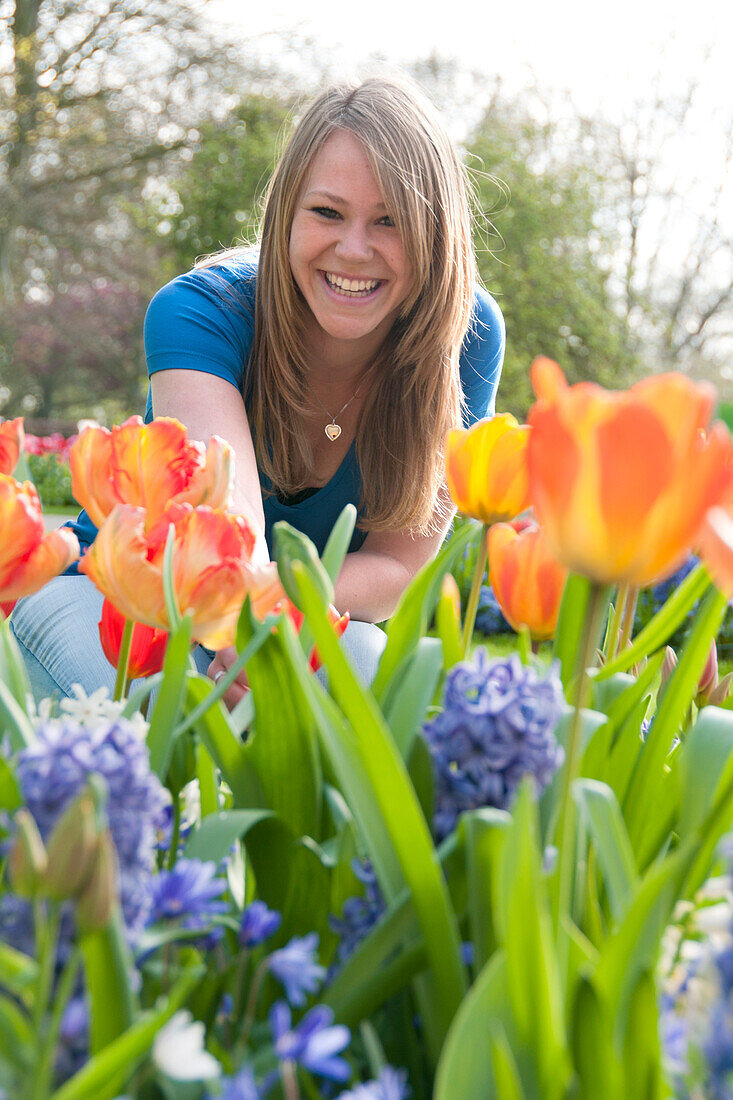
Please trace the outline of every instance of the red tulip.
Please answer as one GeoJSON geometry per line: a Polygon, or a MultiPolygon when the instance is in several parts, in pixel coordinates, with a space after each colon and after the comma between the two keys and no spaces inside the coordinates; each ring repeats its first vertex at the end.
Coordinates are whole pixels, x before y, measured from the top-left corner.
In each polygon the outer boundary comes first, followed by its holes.
{"type": "MultiPolygon", "coordinates": [[[[169,634],[164,630],[136,622],[133,626],[127,672],[128,679],[135,679],[149,676],[157,672],[162,668],[169,634]]],[[[105,655],[114,668],[118,667],[123,632],[126,620],[109,599],[105,598],[102,609],[101,619],[98,625],[102,647],[105,655]]]]}
{"type": "Polygon", "coordinates": [[[0,608],[6,616],[20,597],[34,593],[48,581],[66,569],[79,556],[79,545],[76,537],[70,529],[62,527],[50,533],[45,532],[40,503],[35,487],[29,482],[21,484],[7,474],[0,474],[0,608]]]}
{"type": "MultiPolygon", "coordinates": [[[[342,636],[351,620],[348,610],[342,614],[331,604],[328,611],[330,621],[338,637],[342,636]]],[[[285,609],[295,627],[297,633],[299,633],[304,619],[303,613],[288,600],[285,600],[285,609]]],[[[311,651],[309,661],[311,670],[315,672],[322,666],[322,660],[315,645],[311,651]]]]}

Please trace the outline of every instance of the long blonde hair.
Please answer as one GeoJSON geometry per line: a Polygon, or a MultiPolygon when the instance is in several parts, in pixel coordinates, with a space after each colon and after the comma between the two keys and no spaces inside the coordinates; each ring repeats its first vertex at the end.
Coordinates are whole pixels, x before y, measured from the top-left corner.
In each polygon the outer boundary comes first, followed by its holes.
{"type": "MultiPolygon", "coordinates": [[[[471,237],[470,187],[458,154],[435,109],[415,86],[402,79],[377,77],[359,84],[341,83],[329,87],[315,99],[296,126],[271,179],[266,197],[256,291],[254,339],[244,393],[259,467],[282,493],[293,494],[313,483],[313,455],[302,423],[302,407],[309,402],[302,334],[307,308],[293,277],[289,261],[289,238],[297,203],[313,158],[334,131],[347,130],[362,143],[387,207],[399,231],[414,277],[413,288],[372,366],[373,383],[360,415],[355,439],[362,483],[360,528],[367,530],[428,530],[443,479],[443,444],[448,428],[459,424],[462,401],[459,372],[459,351],[471,317],[476,269],[471,237]]],[[[205,260],[207,265],[237,253],[231,251],[205,260]]]]}

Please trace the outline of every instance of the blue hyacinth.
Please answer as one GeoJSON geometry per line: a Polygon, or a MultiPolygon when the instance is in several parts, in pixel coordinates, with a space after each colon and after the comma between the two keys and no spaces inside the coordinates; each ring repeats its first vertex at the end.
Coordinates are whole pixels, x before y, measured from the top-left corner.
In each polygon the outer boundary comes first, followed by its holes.
{"type": "Polygon", "coordinates": [[[326,969],[317,962],[317,953],[319,941],[319,935],[314,932],[302,937],[294,937],[283,947],[272,953],[268,959],[268,966],[271,972],[282,984],[289,1002],[296,1007],[302,1006],[305,1002],[307,994],[314,993],[320,986],[326,975],[326,969]]]}
{"type": "Polygon", "coordinates": [[[509,625],[504,616],[491,586],[487,585],[482,585],[480,590],[479,601],[475,622],[475,628],[485,635],[511,633],[513,628],[509,625]]]}
{"type": "Polygon", "coordinates": [[[492,806],[505,809],[510,807],[521,780],[528,775],[533,776],[538,793],[544,789],[563,760],[563,752],[554,735],[564,700],[560,679],[554,665],[543,678],[530,666],[524,666],[516,655],[492,661],[483,649],[478,649],[472,660],[459,663],[447,675],[443,711],[422,728],[432,757],[436,779],[436,804],[433,824],[436,837],[440,841],[453,830],[461,813],[479,807],[492,806]]]}
{"type": "Polygon", "coordinates": [[[213,917],[227,911],[229,907],[227,903],[219,900],[226,889],[226,881],[216,877],[217,865],[212,861],[202,861],[198,859],[179,859],[172,869],[161,871],[152,881],[152,902],[148,923],[166,920],[180,920],[184,928],[192,929],[204,929],[213,917]]]}
{"type": "Polygon", "coordinates": [[[279,1060],[293,1062],[319,1076],[342,1082],[348,1079],[351,1073],[349,1065],[340,1055],[349,1043],[351,1036],[348,1028],[342,1025],[333,1025],[334,1014],[331,1008],[324,1005],[316,1005],[293,1027],[290,1007],[282,1000],[274,1004],[270,1013],[270,1023],[276,1055],[279,1060]]]}
{"type": "Polygon", "coordinates": [[[351,897],[344,902],[341,917],[330,916],[329,922],[332,929],[340,938],[337,950],[338,965],[331,967],[331,975],[339,969],[339,964],[343,964],[378,921],[384,912],[385,906],[384,898],[370,861],[353,860],[351,866],[355,875],[365,886],[364,894],[351,897]]]}
{"type": "MultiPolygon", "coordinates": [[[[119,859],[122,909],[128,933],[135,935],[144,925],[151,905],[151,875],[155,865],[156,846],[170,796],[150,768],[147,748],[132,724],[121,718],[105,721],[92,729],[69,718],[56,721],[46,721],[39,726],[36,740],[17,754],[16,773],[28,808],[35,819],[43,838],[47,839],[59,817],[93,774],[103,777],[109,792],[107,811],[110,828],[119,859]]],[[[0,916],[0,927],[8,924],[0,916]]]]}
{"type": "Polygon", "coordinates": [[[281,914],[272,910],[262,901],[256,900],[249,905],[243,912],[238,938],[241,946],[249,948],[259,945],[275,933],[280,927],[282,920],[281,914]]]}
{"type": "Polygon", "coordinates": [[[263,1094],[257,1087],[253,1073],[249,1066],[245,1066],[233,1077],[223,1079],[220,1083],[220,1090],[214,1098],[210,1093],[206,1100],[262,1100],[263,1094]]]}

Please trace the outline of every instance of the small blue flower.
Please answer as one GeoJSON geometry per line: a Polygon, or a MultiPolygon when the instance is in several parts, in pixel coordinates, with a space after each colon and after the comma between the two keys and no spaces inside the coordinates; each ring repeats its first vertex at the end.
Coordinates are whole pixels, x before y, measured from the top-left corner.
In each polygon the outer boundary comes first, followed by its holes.
{"type": "Polygon", "coordinates": [[[506,633],[510,633],[512,629],[505,619],[492,588],[488,585],[481,585],[478,608],[475,620],[475,627],[482,633],[488,635],[506,633]]]}
{"type": "Polygon", "coordinates": [[[281,914],[268,908],[263,901],[258,900],[251,903],[244,911],[238,937],[241,946],[249,948],[260,944],[274,934],[280,927],[282,920],[281,914]]]}
{"type": "Polygon", "coordinates": [[[389,1066],[384,1066],[375,1080],[357,1086],[339,1096],[336,1100],[405,1100],[412,1093],[407,1084],[407,1074],[405,1070],[396,1070],[389,1066]]]}
{"type": "Polygon", "coordinates": [[[370,861],[354,859],[351,866],[355,875],[365,886],[365,895],[349,897],[343,904],[341,917],[330,916],[329,921],[330,926],[340,937],[337,952],[339,963],[343,963],[354,951],[384,913],[385,905],[383,896],[370,861]]]}
{"type": "Polygon", "coordinates": [[[196,859],[180,859],[171,870],[161,872],[152,882],[152,907],[148,923],[180,919],[186,928],[196,929],[205,927],[212,917],[228,910],[228,903],[217,900],[226,889],[225,880],[216,877],[217,865],[212,861],[203,861],[196,859]]]}
{"type": "Polygon", "coordinates": [[[326,969],[315,961],[320,937],[314,932],[302,937],[293,937],[284,947],[277,950],[269,956],[268,967],[275,977],[282,983],[289,1002],[297,1008],[305,1003],[307,993],[314,993],[319,987],[326,975],[326,969]]]}
{"type": "Polygon", "coordinates": [[[277,1001],[270,1010],[270,1022],[276,1055],[280,1061],[289,1061],[299,1064],[314,1074],[337,1081],[346,1081],[352,1072],[346,1060],[338,1056],[348,1045],[351,1037],[349,1029],[342,1025],[332,1026],[333,1012],[328,1006],[315,1005],[293,1029],[290,1007],[283,1001],[277,1001]]]}
{"type": "Polygon", "coordinates": [[[249,1066],[243,1066],[234,1077],[222,1079],[219,1093],[215,1097],[208,1095],[206,1100],[262,1100],[263,1095],[256,1084],[253,1072],[249,1066]]]}
{"type": "Polygon", "coordinates": [[[423,727],[423,733],[432,757],[436,778],[436,803],[433,826],[437,840],[442,840],[453,830],[461,812],[485,806],[509,809],[523,776],[532,775],[538,793],[547,785],[562,762],[564,754],[554,735],[564,700],[561,683],[555,665],[543,679],[532,666],[524,666],[516,655],[491,661],[484,649],[478,649],[472,660],[458,663],[447,675],[443,711],[423,727]]]}

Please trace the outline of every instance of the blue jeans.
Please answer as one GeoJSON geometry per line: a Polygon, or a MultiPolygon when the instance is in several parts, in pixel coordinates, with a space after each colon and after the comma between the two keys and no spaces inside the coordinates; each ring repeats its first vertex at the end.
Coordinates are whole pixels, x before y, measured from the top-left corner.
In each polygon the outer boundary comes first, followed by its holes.
{"type": "MultiPolygon", "coordinates": [[[[100,644],[98,628],[103,600],[101,593],[86,576],[58,576],[35,594],[19,601],[12,614],[10,624],[24,660],[35,699],[72,696],[73,684],[79,684],[88,696],[104,685],[113,694],[116,672],[106,658],[100,644]]],[[[352,621],[342,638],[342,644],[363,681],[368,685],[374,677],[380,657],[386,643],[386,636],[375,624],[352,621]]],[[[194,651],[194,659],[200,672],[205,673],[211,658],[210,653],[199,646],[194,651]]]]}

